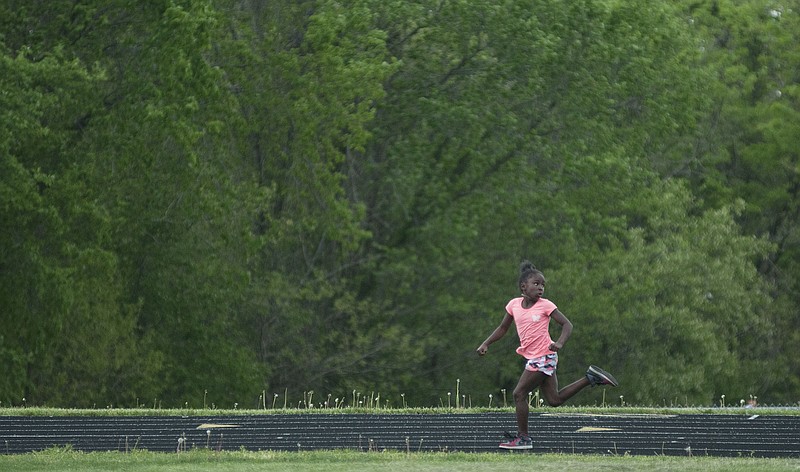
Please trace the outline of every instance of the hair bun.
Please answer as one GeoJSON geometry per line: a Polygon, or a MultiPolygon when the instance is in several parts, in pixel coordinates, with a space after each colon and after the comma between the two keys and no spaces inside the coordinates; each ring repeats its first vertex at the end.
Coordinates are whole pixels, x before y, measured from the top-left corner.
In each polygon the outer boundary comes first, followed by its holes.
{"type": "Polygon", "coordinates": [[[524,260],[520,265],[520,273],[523,273],[529,271],[534,271],[538,270],[533,263],[527,260],[524,260]]]}

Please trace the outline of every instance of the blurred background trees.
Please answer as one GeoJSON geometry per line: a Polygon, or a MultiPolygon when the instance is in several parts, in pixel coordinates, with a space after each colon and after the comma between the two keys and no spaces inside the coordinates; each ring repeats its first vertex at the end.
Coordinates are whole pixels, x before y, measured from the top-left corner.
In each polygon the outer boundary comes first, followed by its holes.
{"type": "MultiPolygon", "coordinates": [[[[479,360],[473,351],[501,320],[506,300],[518,295],[516,280],[519,260],[531,259],[548,277],[548,294],[576,326],[559,364],[562,383],[580,376],[589,362],[611,369],[623,384],[613,393],[637,404],[710,404],[723,395],[778,403],[797,402],[800,376],[794,353],[800,337],[798,310],[798,33],[798,2],[700,1],[659,4],[635,0],[521,1],[318,0],[262,3],[237,0],[99,1],[5,2],[0,8],[0,196],[0,324],[0,361],[8,374],[0,377],[0,402],[62,406],[258,406],[275,394],[316,392],[315,399],[374,392],[393,405],[437,406],[458,385],[474,404],[515,385],[521,368],[512,333],[479,360]]],[[[599,388],[574,400],[585,405],[602,401],[599,388]]]]}

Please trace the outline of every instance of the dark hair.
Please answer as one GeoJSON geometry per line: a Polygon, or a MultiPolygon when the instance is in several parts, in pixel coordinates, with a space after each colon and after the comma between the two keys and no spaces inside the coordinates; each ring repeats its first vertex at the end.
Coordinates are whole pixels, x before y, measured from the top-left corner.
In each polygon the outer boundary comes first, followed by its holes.
{"type": "Polygon", "coordinates": [[[520,285],[533,275],[543,275],[543,273],[535,267],[533,263],[525,259],[520,265],[520,273],[518,283],[520,285]]]}

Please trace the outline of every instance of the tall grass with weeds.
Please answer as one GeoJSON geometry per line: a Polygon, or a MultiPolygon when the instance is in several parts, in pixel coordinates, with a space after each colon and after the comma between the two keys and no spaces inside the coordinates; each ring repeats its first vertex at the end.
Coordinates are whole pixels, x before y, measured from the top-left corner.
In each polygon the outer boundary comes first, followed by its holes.
{"type": "MultiPolygon", "coordinates": [[[[199,407],[187,399],[182,402],[183,408],[162,408],[162,400],[154,398],[151,409],[136,397],[134,407],[123,407],[111,404],[82,409],[39,407],[29,405],[24,397],[21,402],[0,402],[0,415],[56,415],[60,416],[79,415],[198,415],[328,413],[378,413],[382,414],[468,412],[480,413],[513,411],[513,403],[509,405],[506,388],[488,394],[488,401],[472,403],[472,394],[465,392],[460,378],[455,380],[455,397],[450,390],[439,400],[438,405],[430,407],[412,407],[406,394],[401,392],[398,398],[385,397],[378,391],[362,392],[355,388],[346,394],[327,393],[319,396],[314,390],[303,391],[297,398],[286,388],[281,392],[270,393],[265,389],[259,392],[255,401],[241,403],[235,402],[227,407],[221,407],[212,400],[207,389],[202,390],[198,398],[199,407]],[[241,409],[240,405],[252,405],[241,409]]],[[[661,405],[641,406],[632,405],[620,394],[617,401],[607,401],[605,388],[601,401],[600,405],[584,406],[560,406],[557,411],[578,413],[679,414],[693,413],[700,414],[767,414],[800,416],[800,401],[793,405],[769,407],[759,405],[758,397],[751,395],[746,399],[729,401],[723,393],[712,406],[698,406],[678,403],[677,397],[669,401],[665,399],[661,405]]],[[[528,393],[528,403],[533,412],[550,410],[537,390],[528,393]]]]}
{"type": "MultiPolygon", "coordinates": [[[[216,416],[294,414],[376,414],[384,415],[399,414],[445,414],[452,413],[469,414],[492,413],[514,413],[514,407],[504,407],[493,402],[491,405],[454,408],[445,406],[433,407],[397,407],[393,408],[379,407],[353,407],[347,406],[335,408],[269,408],[265,410],[261,408],[248,409],[236,408],[226,409],[178,408],[174,409],[126,408],[80,409],[40,407],[23,407],[0,408],[0,416],[216,416]]],[[[552,407],[544,405],[531,410],[532,414],[543,413],[610,415],[608,414],[651,415],[709,414],[736,415],[765,415],[800,416],[800,408],[762,407],[757,409],[738,407],[688,407],[684,408],[664,407],[609,406],[605,407],[595,406],[566,406],[552,407]]]]}

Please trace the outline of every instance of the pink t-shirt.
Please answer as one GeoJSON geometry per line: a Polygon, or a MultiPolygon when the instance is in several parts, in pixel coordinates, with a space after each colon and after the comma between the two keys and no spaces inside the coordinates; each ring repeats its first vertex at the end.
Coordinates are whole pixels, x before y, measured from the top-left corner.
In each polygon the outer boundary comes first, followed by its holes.
{"type": "Polygon", "coordinates": [[[532,307],[526,309],[522,307],[523,296],[510,300],[506,306],[506,310],[514,319],[520,342],[516,352],[527,359],[539,357],[555,352],[548,349],[552,341],[549,332],[550,315],[557,307],[553,302],[544,298],[539,298],[532,307]]]}

